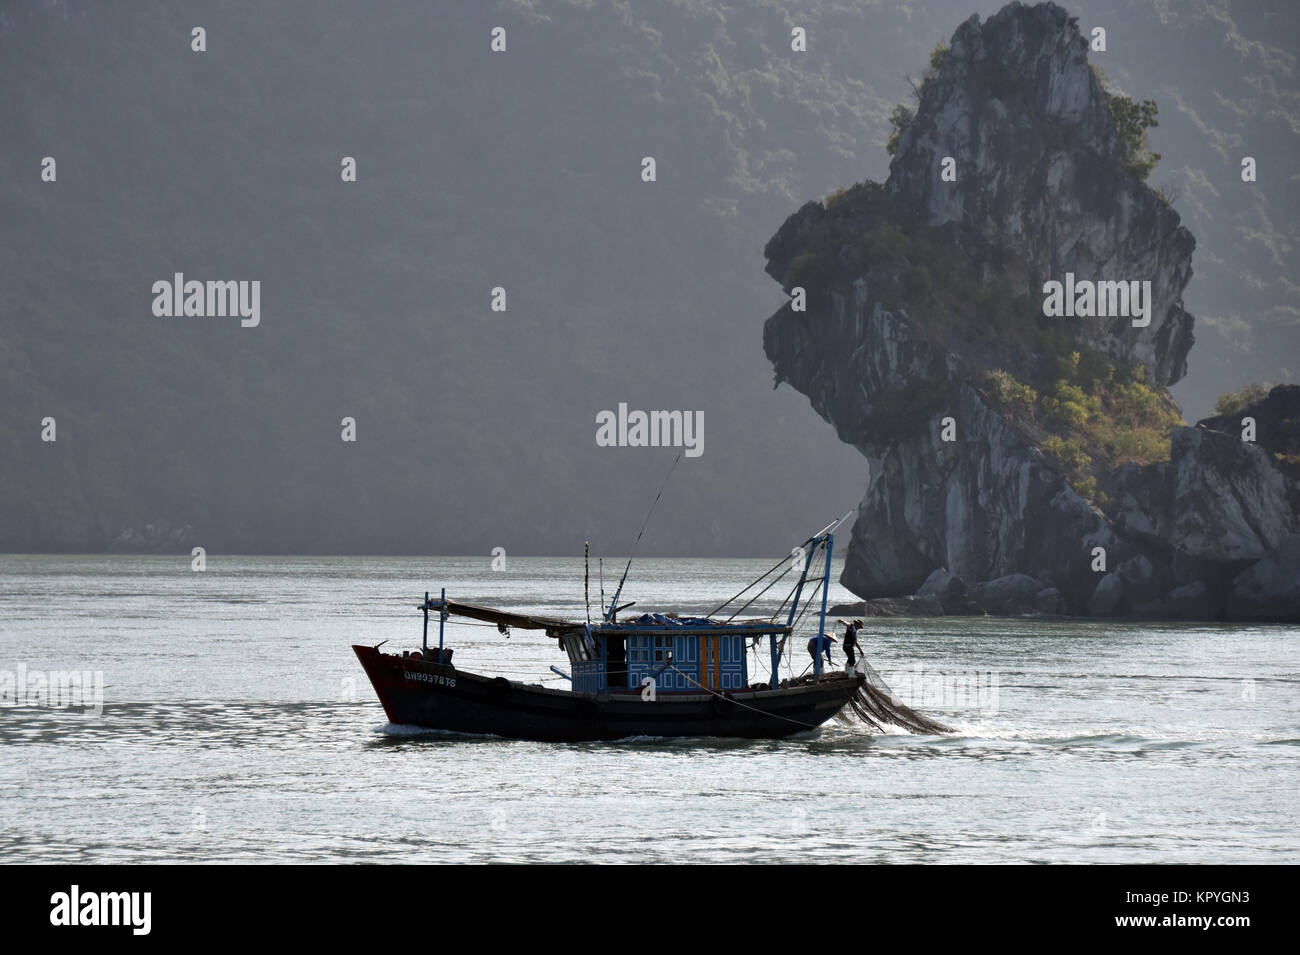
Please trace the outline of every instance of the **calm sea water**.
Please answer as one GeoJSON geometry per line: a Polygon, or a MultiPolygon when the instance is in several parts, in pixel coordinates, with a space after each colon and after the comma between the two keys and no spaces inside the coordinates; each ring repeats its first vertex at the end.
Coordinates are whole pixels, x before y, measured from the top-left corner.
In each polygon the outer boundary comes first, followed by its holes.
{"type": "MultiPolygon", "coordinates": [[[[786,741],[644,740],[597,744],[540,744],[488,738],[453,738],[388,726],[349,644],[419,645],[423,591],[445,585],[454,598],[558,615],[583,615],[581,560],[511,558],[495,573],[488,558],[210,558],[206,573],[193,573],[187,558],[2,556],[0,560],[0,694],[58,671],[89,671],[90,708],[49,706],[45,696],[0,708],[0,860],[5,862],[466,861],[1299,862],[1300,629],[1017,619],[869,620],[863,641],[869,659],[906,701],[958,728],[952,736],[876,735],[836,724],[786,741]],[[103,678],[103,712],[93,710],[95,679],[103,678]]],[[[706,612],[768,566],[765,560],[644,560],[635,564],[625,595],[643,609],[706,612]]],[[[560,682],[548,669],[567,662],[542,635],[452,624],[446,637],[461,668],[540,682],[560,682]]]]}

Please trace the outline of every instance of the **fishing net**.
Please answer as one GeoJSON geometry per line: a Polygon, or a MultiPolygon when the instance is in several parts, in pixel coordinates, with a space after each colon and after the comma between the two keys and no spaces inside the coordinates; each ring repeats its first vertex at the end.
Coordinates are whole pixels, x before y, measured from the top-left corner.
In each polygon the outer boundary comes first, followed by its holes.
{"type": "Polygon", "coordinates": [[[879,732],[884,732],[887,725],[901,727],[914,734],[938,734],[955,732],[952,728],[918,713],[902,702],[873,667],[863,657],[859,657],[855,669],[866,678],[846,704],[836,715],[836,719],[843,724],[852,724],[854,715],[861,722],[879,732]]]}

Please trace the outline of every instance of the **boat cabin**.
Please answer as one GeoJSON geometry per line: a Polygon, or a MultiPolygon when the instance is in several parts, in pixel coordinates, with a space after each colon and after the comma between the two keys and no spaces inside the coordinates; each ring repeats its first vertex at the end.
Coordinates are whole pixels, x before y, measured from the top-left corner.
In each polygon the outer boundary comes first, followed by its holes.
{"type": "Polygon", "coordinates": [[[748,687],[747,644],[753,638],[785,630],[765,622],[726,624],[702,618],[677,617],[661,614],[644,614],[626,623],[597,625],[583,628],[561,638],[570,658],[574,691],[594,693],[641,689],[652,684],[657,692],[742,690],[748,687]]]}

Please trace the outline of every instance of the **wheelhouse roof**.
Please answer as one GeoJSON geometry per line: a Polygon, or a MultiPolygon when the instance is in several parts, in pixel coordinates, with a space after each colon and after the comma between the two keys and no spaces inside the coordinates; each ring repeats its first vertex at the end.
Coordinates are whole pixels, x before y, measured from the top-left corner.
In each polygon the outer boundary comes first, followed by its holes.
{"type": "MultiPolygon", "coordinates": [[[[635,634],[734,635],[785,633],[790,627],[762,619],[700,624],[693,617],[690,624],[675,622],[674,618],[664,618],[663,622],[598,623],[593,625],[593,629],[603,634],[626,636],[635,634]]],[[[459,601],[430,598],[426,604],[416,605],[421,610],[439,611],[445,608],[448,614],[462,616],[521,630],[543,630],[556,633],[583,629],[584,623],[570,620],[514,612],[470,604],[459,601]]]]}
{"type": "Polygon", "coordinates": [[[734,635],[784,633],[790,629],[785,625],[773,623],[766,620],[726,623],[720,622],[707,625],[681,625],[666,623],[639,624],[635,623],[621,624],[603,624],[593,628],[602,633],[615,635],[646,634],[664,635],[668,634],[697,635],[716,635],[729,634],[734,635]]]}

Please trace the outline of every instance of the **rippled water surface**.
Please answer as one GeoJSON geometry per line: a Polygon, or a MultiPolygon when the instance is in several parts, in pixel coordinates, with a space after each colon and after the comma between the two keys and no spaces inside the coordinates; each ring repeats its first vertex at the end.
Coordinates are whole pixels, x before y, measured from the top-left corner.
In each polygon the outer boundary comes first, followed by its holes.
{"type": "MultiPolygon", "coordinates": [[[[103,709],[53,708],[40,697],[0,708],[0,858],[4,861],[483,861],[1300,862],[1296,793],[1300,788],[1300,666],[1296,628],[987,619],[868,620],[863,641],[868,657],[904,700],[958,728],[952,737],[878,736],[837,724],[785,741],[645,740],[595,744],[540,744],[488,738],[451,738],[388,725],[349,647],[354,643],[418,646],[422,591],[446,585],[452,598],[556,615],[583,615],[581,560],[512,558],[496,573],[486,558],[210,558],[206,573],[192,573],[188,558],[0,556],[0,690],[11,704],[20,678],[73,670],[103,676],[103,709]]],[[[643,609],[707,612],[769,566],[764,560],[643,560],[634,565],[625,595],[643,609]]],[[[461,668],[554,685],[566,661],[542,635],[462,625],[448,625],[447,639],[461,668]]]]}

